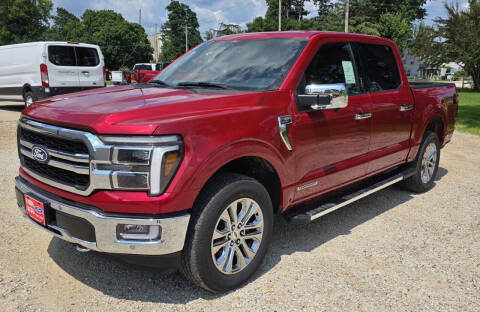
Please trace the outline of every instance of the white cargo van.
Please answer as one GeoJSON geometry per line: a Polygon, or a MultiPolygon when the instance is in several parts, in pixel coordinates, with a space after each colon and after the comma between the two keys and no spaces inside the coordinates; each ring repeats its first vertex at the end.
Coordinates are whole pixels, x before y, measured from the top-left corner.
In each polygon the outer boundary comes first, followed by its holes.
{"type": "Polygon", "coordinates": [[[105,86],[105,69],[103,56],[99,47],[95,45],[70,42],[34,42],[28,43],[0,46],[0,99],[23,99],[26,107],[38,99],[50,96],[105,86]]]}

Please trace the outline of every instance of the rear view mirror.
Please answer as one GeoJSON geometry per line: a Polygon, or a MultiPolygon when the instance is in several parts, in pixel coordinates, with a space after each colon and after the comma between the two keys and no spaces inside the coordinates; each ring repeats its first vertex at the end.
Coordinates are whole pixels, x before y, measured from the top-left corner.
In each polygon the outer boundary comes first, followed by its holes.
{"type": "Polygon", "coordinates": [[[299,100],[301,105],[307,108],[315,110],[321,110],[338,109],[347,107],[348,103],[348,97],[345,84],[341,83],[337,83],[335,84],[310,84],[305,87],[305,94],[301,95],[298,95],[299,100]]]}

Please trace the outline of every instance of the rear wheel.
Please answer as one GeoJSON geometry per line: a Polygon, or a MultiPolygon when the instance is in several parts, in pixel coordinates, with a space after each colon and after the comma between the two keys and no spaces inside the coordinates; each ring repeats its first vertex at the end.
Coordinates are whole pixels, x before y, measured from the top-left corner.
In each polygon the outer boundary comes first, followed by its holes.
{"type": "Polygon", "coordinates": [[[35,99],[33,94],[34,93],[30,91],[26,91],[24,94],[24,98],[25,108],[26,108],[32,104],[34,103],[35,99]]]}
{"type": "Polygon", "coordinates": [[[268,192],[258,181],[239,174],[223,174],[213,179],[202,193],[193,210],[192,219],[184,250],[182,268],[184,275],[201,287],[214,292],[226,291],[237,287],[247,281],[260,265],[266,253],[272,235],[273,215],[272,204],[268,192]]]}
{"type": "Polygon", "coordinates": [[[415,162],[416,170],[414,175],[404,181],[404,186],[414,192],[421,193],[430,190],[433,186],[437,174],[440,157],[440,142],[438,136],[433,132],[426,132],[422,141],[422,144],[418,152],[417,157],[415,162]]]}

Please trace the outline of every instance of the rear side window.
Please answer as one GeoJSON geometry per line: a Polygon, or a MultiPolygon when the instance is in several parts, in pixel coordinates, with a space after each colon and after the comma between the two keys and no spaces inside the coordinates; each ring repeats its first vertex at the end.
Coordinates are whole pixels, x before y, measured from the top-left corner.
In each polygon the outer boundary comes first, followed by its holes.
{"type": "Polygon", "coordinates": [[[401,81],[397,63],[393,52],[390,46],[369,44],[360,44],[360,56],[362,60],[367,82],[367,89],[371,92],[378,92],[390,90],[394,90],[400,87],[401,81]]]}
{"type": "Polygon", "coordinates": [[[96,66],[100,63],[99,56],[97,50],[93,48],[80,47],[76,47],[77,66],[90,66],[88,67],[96,66]]]}
{"type": "Polygon", "coordinates": [[[76,66],[75,52],[73,47],[69,46],[49,46],[48,49],[49,61],[53,64],[59,66],[76,66]]]}

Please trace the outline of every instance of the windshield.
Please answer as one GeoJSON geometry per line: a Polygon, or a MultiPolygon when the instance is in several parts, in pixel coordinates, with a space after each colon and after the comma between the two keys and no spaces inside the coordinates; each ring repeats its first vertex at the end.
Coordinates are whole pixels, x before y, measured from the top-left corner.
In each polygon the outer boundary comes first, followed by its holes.
{"type": "Polygon", "coordinates": [[[170,85],[176,86],[188,83],[205,83],[222,85],[229,88],[245,90],[271,90],[278,89],[289,71],[307,44],[308,39],[300,38],[273,38],[267,39],[230,40],[226,41],[209,41],[199,46],[161,72],[155,79],[170,85]]]}

